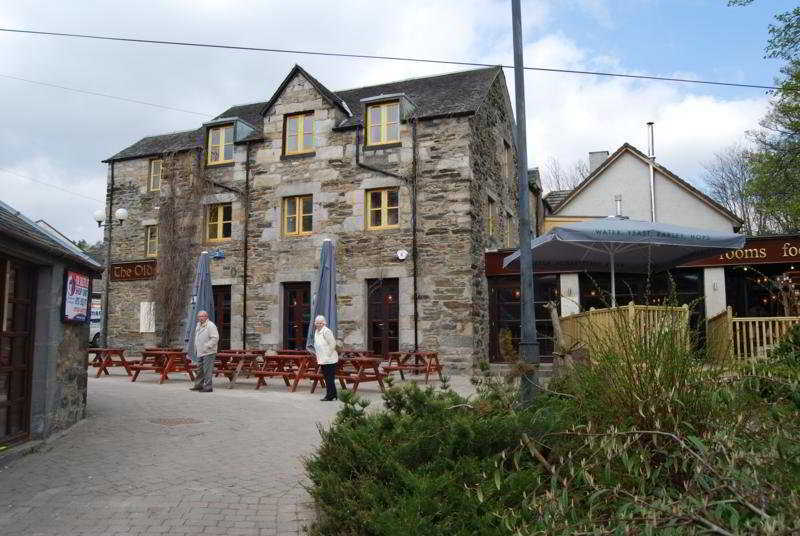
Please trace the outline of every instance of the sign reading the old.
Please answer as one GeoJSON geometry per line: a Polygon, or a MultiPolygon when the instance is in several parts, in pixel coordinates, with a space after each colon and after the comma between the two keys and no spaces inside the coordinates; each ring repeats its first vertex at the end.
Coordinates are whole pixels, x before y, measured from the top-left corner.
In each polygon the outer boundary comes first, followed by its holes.
{"type": "Polygon", "coordinates": [[[120,281],[143,280],[155,278],[156,272],[156,260],[146,260],[144,261],[112,264],[110,268],[110,281],[120,281]]]}
{"type": "Polygon", "coordinates": [[[731,251],[684,265],[686,266],[720,266],[781,263],[800,263],[800,237],[796,236],[785,237],[755,238],[748,238],[744,247],[740,249],[731,251]]]}

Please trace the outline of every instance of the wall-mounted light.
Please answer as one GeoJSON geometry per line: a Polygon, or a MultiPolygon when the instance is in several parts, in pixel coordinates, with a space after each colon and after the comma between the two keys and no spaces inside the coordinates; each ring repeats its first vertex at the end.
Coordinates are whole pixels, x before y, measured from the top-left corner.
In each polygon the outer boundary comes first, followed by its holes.
{"type": "Polygon", "coordinates": [[[407,258],[409,254],[408,254],[407,250],[401,249],[396,252],[396,256],[398,260],[403,261],[407,258]]]}
{"type": "Polygon", "coordinates": [[[218,260],[224,259],[225,257],[225,252],[220,249],[218,249],[211,253],[211,259],[218,260]]]}
{"type": "MultiPolygon", "coordinates": [[[[120,208],[115,211],[114,216],[118,223],[121,224],[127,219],[128,215],[128,209],[120,208]]],[[[100,209],[94,212],[93,216],[99,227],[104,226],[106,215],[104,210],[100,209]]]]}

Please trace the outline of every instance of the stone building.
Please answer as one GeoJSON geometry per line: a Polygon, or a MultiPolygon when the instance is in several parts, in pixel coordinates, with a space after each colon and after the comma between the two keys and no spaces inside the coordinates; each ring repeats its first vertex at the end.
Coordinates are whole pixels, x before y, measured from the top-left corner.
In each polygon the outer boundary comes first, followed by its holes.
{"type": "Polygon", "coordinates": [[[122,225],[112,227],[108,319],[108,344],[136,349],[170,339],[161,335],[170,314],[162,310],[166,274],[192,264],[201,250],[212,252],[212,281],[215,287],[215,310],[224,345],[273,349],[304,347],[311,296],[323,239],[333,239],[337,251],[339,335],[350,348],[368,348],[377,353],[416,348],[438,352],[450,368],[467,368],[487,356],[488,301],[484,251],[516,245],[517,197],[512,111],[502,68],[487,68],[332,92],[299,66],[295,65],[268,101],[232,107],[196,130],[146,137],[108,159],[108,211],[126,207],[130,216],[122,225]],[[191,242],[178,244],[179,234],[191,242]]]}
{"type": "Polygon", "coordinates": [[[41,439],[67,428],[83,418],[86,405],[87,383],[86,349],[89,329],[86,319],[90,280],[102,270],[101,266],[73,244],[39,226],[5,203],[0,202],[0,445],[14,444],[32,439],[41,439]],[[65,306],[68,295],[75,308],[65,306]]]}

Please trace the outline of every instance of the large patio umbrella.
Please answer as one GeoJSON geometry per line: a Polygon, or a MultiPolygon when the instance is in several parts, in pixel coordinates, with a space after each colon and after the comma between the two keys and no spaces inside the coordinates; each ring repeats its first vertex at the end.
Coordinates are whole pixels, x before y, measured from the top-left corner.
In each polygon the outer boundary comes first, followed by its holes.
{"type": "Polygon", "coordinates": [[[336,286],[336,270],[335,255],[333,243],[330,239],[325,239],[322,245],[316,293],[312,296],[311,311],[311,320],[308,331],[306,348],[313,352],[314,333],[315,329],[314,320],[318,315],[324,315],[327,325],[336,337],[337,331],[336,286]]]}
{"type": "MultiPolygon", "coordinates": [[[[615,272],[642,273],[657,272],[692,261],[744,246],[745,237],[739,234],[684,227],[649,221],[631,220],[623,217],[614,216],[606,218],[567,224],[555,228],[531,241],[535,270],[610,271],[612,304],[616,307],[615,290],[615,272]]],[[[503,266],[507,266],[521,255],[517,251],[504,259],[503,266]]]]}
{"type": "Polygon", "coordinates": [[[202,310],[207,312],[211,321],[215,322],[213,291],[211,281],[209,256],[207,251],[203,251],[200,256],[197,263],[194,283],[192,287],[190,302],[188,307],[186,321],[186,327],[184,341],[184,347],[190,359],[194,359],[194,337],[196,325],[196,316],[198,312],[202,310]]]}

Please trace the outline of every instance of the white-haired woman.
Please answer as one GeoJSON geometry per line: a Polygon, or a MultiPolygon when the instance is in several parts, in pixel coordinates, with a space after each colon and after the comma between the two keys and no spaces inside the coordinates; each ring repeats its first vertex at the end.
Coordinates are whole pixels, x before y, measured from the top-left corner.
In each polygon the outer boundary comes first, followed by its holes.
{"type": "Polygon", "coordinates": [[[331,401],[337,399],[337,392],[335,382],[335,375],[338,359],[338,354],[336,350],[336,342],[332,330],[326,326],[326,320],[324,316],[320,315],[315,318],[314,348],[317,362],[321,366],[326,386],[326,396],[320,401],[331,401]]]}

